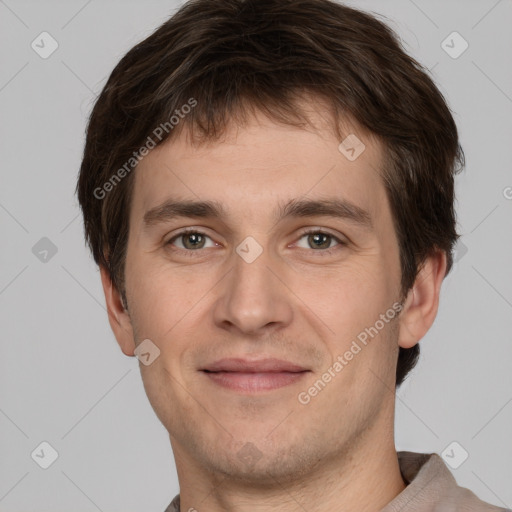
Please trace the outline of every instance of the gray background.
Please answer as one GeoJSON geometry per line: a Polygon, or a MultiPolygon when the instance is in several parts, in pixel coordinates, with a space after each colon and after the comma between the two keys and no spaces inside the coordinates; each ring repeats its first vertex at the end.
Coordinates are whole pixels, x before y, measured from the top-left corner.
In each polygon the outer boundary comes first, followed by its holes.
{"type": "MultiPolygon", "coordinates": [[[[162,511],[179,489],[167,433],[155,416],[144,393],[136,359],[123,356],[108,325],[98,270],[85,248],[74,187],[83,147],[85,123],[92,104],[113,67],[125,52],[170,16],[180,4],[170,1],[0,1],[1,66],[0,70],[1,148],[0,220],[1,224],[0,279],[1,346],[0,371],[0,512],[162,511]],[[42,31],[48,31],[60,46],[48,59],[42,59],[30,46],[42,31]],[[51,444],[60,455],[48,469],[42,469],[30,456],[43,440],[51,444]],[[31,249],[45,236],[58,248],[42,262],[31,249]]],[[[422,359],[397,396],[396,439],[397,449],[441,453],[455,440],[470,454],[467,460],[453,472],[459,484],[471,489],[485,501],[512,508],[512,274],[512,165],[512,66],[512,0],[447,1],[401,0],[383,2],[375,0],[348,3],[389,17],[410,52],[429,68],[455,114],[467,158],[467,170],[457,178],[459,230],[463,235],[454,272],[444,281],[439,315],[429,334],[421,341],[422,359]],[[440,43],[455,30],[469,43],[469,48],[455,60],[446,53],[440,43]]],[[[456,460],[462,453],[458,446],[451,454],[456,460]]]]}

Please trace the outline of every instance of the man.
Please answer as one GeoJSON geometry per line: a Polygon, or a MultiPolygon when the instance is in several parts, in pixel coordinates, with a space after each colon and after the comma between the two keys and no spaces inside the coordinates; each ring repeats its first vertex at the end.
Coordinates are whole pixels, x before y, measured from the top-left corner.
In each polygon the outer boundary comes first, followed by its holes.
{"type": "Polygon", "coordinates": [[[451,250],[457,239],[454,211],[454,173],[464,165],[455,124],[443,97],[420,65],[404,53],[391,30],[369,15],[327,0],[196,0],[186,4],[148,38],[130,50],[113,71],[92,112],[77,190],[88,242],[100,268],[111,327],[124,354],[138,357],[146,393],[157,415],[169,433],[181,490],[166,511],[399,511],[499,510],[458,485],[437,454],[396,453],[394,442],[394,392],[418,360],[418,343],[436,319],[441,284],[452,263],[451,250]]]}

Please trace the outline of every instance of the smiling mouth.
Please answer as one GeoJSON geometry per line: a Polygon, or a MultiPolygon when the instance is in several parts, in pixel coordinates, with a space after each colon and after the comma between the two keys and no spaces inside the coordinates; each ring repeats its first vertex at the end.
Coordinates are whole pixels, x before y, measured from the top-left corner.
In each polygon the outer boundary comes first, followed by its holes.
{"type": "Polygon", "coordinates": [[[243,393],[251,393],[275,390],[295,383],[303,379],[310,370],[285,360],[270,358],[255,360],[240,358],[225,358],[210,364],[201,370],[212,383],[224,388],[243,393]]]}
{"type": "Polygon", "coordinates": [[[222,371],[214,371],[202,370],[207,377],[216,384],[222,387],[236,391],[249,393],[263,391],[269,391],[293,384],[302,379],[309,370],[291,372],[287,371],[258,372],[222,371]]]}

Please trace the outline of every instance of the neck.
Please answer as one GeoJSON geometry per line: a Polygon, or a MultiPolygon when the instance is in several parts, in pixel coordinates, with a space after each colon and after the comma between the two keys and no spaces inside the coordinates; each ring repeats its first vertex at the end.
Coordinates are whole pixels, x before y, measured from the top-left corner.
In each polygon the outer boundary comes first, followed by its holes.
{"type": "Polygon", "coordinates": [[[171,437],[180,486],[181,512],[193,511],[224,512],[288,512],[300,510],[311,512],[334,510],[338,512],[378,512],[404,490],[406,486],[401,476],[392,430],[387,433],[387,439],[382,439],[382,429],[379,442],[368,443],[371,434],[344,454],[334,454],[331,460],[322,460],[304,476],[288,482],[274,480],[272,485],[255,484],[247,480],[235,480],[230,476],[208,472],[177,445],[176,440],[171,437]]]}

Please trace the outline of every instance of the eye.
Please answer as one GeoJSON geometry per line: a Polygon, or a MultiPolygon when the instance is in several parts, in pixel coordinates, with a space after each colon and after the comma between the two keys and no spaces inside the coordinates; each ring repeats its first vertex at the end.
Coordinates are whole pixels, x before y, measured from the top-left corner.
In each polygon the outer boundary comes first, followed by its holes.
{"type": "MultiPolygon", "coordinates": [[[[347,244],[341,240],[333,235],[327,232],[317,229],[313,229],[302,233],[300,239],[306,238],[307,247],[301,247],[307,249],[312,248],[318,252],[331,252],[336,246],[332,247],[331,243],[334,241],[339,245],[343,246],[347,244]]],[[[298,243],[296,244],[300,247],[298,243]]]]}
{"type": "MultiPolygon", "coordinates": [[[[173,242],[181,242],[181,247],[178,243],[177,248],[184,251],[192,251],[205,248],[206,239],[211,239],[209,236],[202,232],[194,229],[187,229],[177,234],[167,241],[165,245],[171,246],[176,244],[173,242]]],[[[212,247],[216,245],[215,243],[209,247],[212,247]]]]}
{"type": "MultiPolygon", "coordinates": [[[[174,250],[189,255],[194,252],[197,252],[202,249],[219,245],[211,239],[208,235],[196,229],[190,228],[176,234],[164,244],[174,250]],[[207,240],[211,240],[211,244],[207,246],[207,240]]],[[[326,253],[330,253],[335,250],[337,246],[345,246],[347,243],[332,234],[319,229],[311,229],[302,233],[298,240],[306,239],[306,247],[300,245],[298,241],[295,245],[303,249],[312,249],[316,252],[326,253]],[[333,247],[331,242],[337,242],[337,244],[333,247]]]]}

